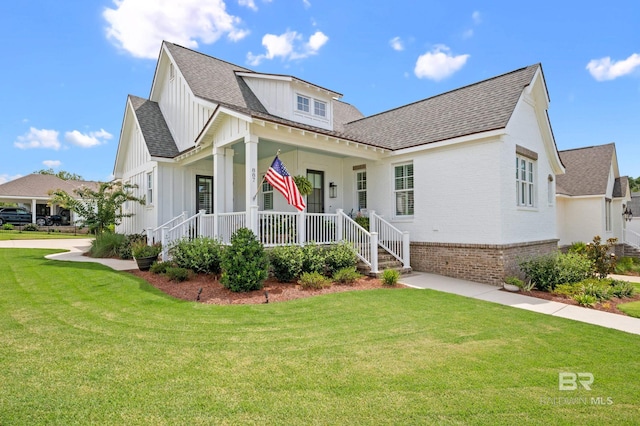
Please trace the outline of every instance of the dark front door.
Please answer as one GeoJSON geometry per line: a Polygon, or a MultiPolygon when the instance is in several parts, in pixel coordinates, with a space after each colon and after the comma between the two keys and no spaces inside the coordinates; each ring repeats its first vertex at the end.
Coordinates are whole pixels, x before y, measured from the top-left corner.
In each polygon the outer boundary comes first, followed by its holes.
{"type": "Polygon", "coordinates": [[[213,176],[208,176],[196,175],[196,211],[199,211],[203,209],[206,210],[206,214],[211,214],[213,210],[213,176]]]}
{"type": "Polygon", "coordinates": [[[324,171],[307,170],[307,179],[311,182],[312,192],[307,197],[307,212],[312,213],[324,213],[324,171]]]}

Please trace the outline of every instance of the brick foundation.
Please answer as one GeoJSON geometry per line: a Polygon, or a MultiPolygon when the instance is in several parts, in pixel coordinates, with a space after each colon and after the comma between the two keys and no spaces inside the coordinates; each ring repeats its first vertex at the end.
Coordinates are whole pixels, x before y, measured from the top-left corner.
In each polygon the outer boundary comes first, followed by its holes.
{"type": "Polygon", "coordinates": [[[552,252],[558,249],[557,239],[501,245],[441,243],[417,242],[411,242],[411,266],[413,270],[438,274],[446,276],[495,285],[501,285],[505,276],[518,274],[519,270],[518,265],[519,261],[552,252]]]}

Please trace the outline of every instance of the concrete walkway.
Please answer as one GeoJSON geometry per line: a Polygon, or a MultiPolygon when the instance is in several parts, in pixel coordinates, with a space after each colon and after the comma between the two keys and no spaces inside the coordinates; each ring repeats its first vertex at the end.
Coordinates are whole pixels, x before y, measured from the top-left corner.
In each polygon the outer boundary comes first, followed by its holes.
{"type": "MultiPolygon", "coordinates": [[[[552,301],[545,300],[516,293],[502,291],[499,287],[426,273],[415,272],[409,275],[401,277],[399,281],[408,286],[416,288],[437,290],[527,310],[619,330],[634,334],[640,335],[640,319],[552,301]]],[[[640,282],[640,278],[616,275],[612,278],[630,281],[640,282]]]]}
{"type": "MultiPolygon", "coordinates": [[[[427,273],[414,272],[399,279],[401,283],[414,288],[437,290],[536,312],[574,320],[640,335],[640,319],[541,299],[520,294],[501,291],[499,287],[483,284],[427,273]]],[[[101,263],[115,270],[125,270],[138,269],[134,260],[103,259],[91,258],[82,254],[89,249],[92,239],[51,239],[49,240],[20,240],[0,241],[0,248],[44,248],[68,250],[68,252],[49,255],[45,258],[59,260],[101,263]]],[[[612,275],[613,278],[627,281],[640,282],[640,277],[612,275]]]]}

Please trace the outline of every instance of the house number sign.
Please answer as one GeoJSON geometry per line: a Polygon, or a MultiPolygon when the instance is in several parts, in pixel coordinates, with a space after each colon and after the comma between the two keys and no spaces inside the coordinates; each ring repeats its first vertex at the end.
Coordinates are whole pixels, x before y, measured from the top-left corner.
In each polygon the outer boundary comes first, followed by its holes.
{"type": "Polygon", "coordinates": [[[251,169],[251,174],[252,182],[255,183],[256,181],[256,169],[254,168],[251,169]]]}

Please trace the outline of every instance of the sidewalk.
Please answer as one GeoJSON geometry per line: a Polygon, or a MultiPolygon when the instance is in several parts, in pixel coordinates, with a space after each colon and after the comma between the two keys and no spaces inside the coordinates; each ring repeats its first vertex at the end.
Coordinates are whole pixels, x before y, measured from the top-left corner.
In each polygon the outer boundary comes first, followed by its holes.
{"type": "MultiPolygon", "coordinates": [[[[640,335],[640,319],[557,302],[545,300],[516,293],[501,291],[499,287],[478,283],[427,273],[414,272],[409,275],[400,277],[399,283],[415,288],[436,290],[487,301],[549,315],[565,318],[640,335]]],[[[617,279],[640,282],[640,277],[612,276],[617,279]]]]}

